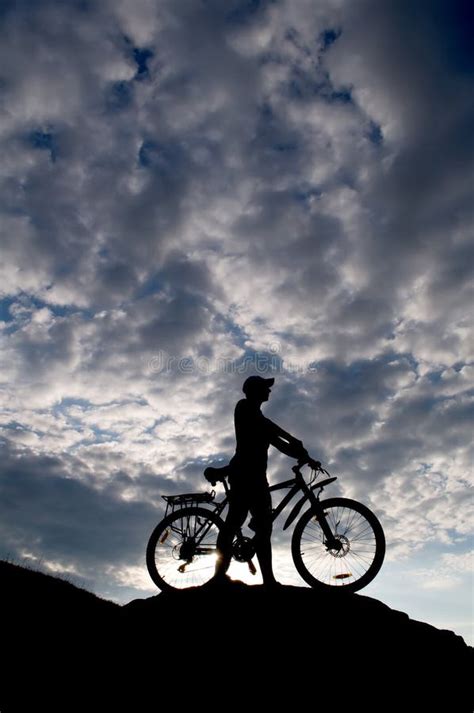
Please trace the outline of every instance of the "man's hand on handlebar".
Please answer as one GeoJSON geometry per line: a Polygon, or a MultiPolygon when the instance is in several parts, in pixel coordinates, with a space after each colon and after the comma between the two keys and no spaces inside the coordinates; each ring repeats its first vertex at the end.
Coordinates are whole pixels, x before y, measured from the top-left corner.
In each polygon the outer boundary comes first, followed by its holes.
{"type": "Polygon", "coordinates": [[[318,461],[312,458],[308,456],[299,459],[298,464],[301,465],[308,465],[312,470],[319,471],[323,471],[322,467],[321,462],[318,461]]]}

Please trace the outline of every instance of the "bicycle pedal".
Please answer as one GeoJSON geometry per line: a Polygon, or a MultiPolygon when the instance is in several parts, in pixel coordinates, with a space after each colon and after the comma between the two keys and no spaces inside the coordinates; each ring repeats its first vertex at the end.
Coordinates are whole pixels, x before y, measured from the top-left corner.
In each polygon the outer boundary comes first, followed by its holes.
{"type": "Polygon", "coordinates": [[[256,567],[255,566],[251,560],[248,563],[249,572],[253,575],[256,575],[257,571],[256,567]]]}

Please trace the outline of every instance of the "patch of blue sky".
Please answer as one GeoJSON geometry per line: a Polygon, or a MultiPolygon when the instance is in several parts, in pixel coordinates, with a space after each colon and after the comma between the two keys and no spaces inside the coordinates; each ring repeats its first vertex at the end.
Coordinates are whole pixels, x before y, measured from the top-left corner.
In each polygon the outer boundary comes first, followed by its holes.
{"type": "Polygon", "coordinates": [[[401,353],[394,351],[388,351],[377,356],[377,362],[383,364],[391,364],[402,361],[406,362],[409,366],[411,370],[416,371],[419,363],[413,355],[413,354],[409,352],[401,353]]]}
{"type": "Polygon", "coordinates": [[[163,292],[165,288],[165,284],[163,281],[162,276],[158,273],[148,276],[148,278],[138,289],[135,294],[135,299],[139,300],[163,292]]]}
{"type": "Polygon", "coordinates": [[[140,166],[147,168],[153,167],[159,162],[160,158],[160,146],[155,142],[151,140],[144,140],[141,145],[138,152],[138,162],[140,166]]]}
{"type": "MultiPolygon", "coordinates": [[[[120,437],[117,433],[103,431],[99,429],[100,433],[99,431],[96,435],[95,430],[92,426],[91,428],[94,432],[94,437],[87,437],[80,440],[75,443],[71,446],[70,451],[74,453],[81,448],[90,446],[99,445],[105,443],[116,443],[120,441],[120,437]]],[[[83,429],[75,429],[80,431],[83,429]]]]}
{"type": "Polygon", "coordinates": [[[348,104],[353,101],[351,91],[349,87],[343,87],[339,89],[335,89],[330,80],[328,75],[316,79],[307,73],[294,67],[291,77],[286,86],[286,92],[289,99],[295,101],[311,101],[316,97],[320,98],[329,103],[334,104],[348,104]]]}
{"type": "Polygon", "coordinates": [[[458,373],[466,366],[467,366],[468,362],[462,361],[458,361],[453,364],[451,364],[449,368],[458,373]]]}
{"type": "Polygon", "coordinates": [[[15,431],[32,432],[36,433],[36,430],[30,428],[21,423],[15,420],[2,424],[2,430],[9,431],[15,431]]]}
{"type": "Polygon", "coordinates": [[[22,307],[29,313],[36,311],[43,308],[47,308],[55,317],[67,317],[78,313],[87,318],[91,318],[95,315],[93,311],[72,306],[54,304],[25,293],[19,293],[18,295],[5,297],[0,300],[0,321],[6,322],[9,325],[10,331],[15,331],[20,325],[13,309],[15,305],[22,307]]]}
{"type": "Polygon", "coordinates": [[[126,109],[132,104],[134,89],[132,82],[122,81],[112,82],[107,89],[105,99],[107,110],[113,113],[116,113],[126,109]]]}
{"type": "Polygon", "coordinates": [[[319,94],[322,86],[325,86],[318,82],[311,79],[306,75],[301,74],[294,70],[292,77],[287,84],[286,92],[289,99],[294,101],[301,100],[307,100],[319,94]]]}
{"type": "MultiPolygon", "coordinates": [[[[335,377],[340,389],[358,389],[364,386],[368,375],[370,375],[374,368],[381,370],[391,365],[397,365],[401,361],[406,361],[410,371],[416,372],[416,364],[415,360],[409,358],[410,355],[401,355],[392,352],[380,355],[375,359],[358,359],[346,364],[334,360],[326,359],[313,363],[316,367],[323,368],[328,375],[335,377]]],[[[427,408],[430,408],[432,401],[431,396],[428,400],[427,408]]]]}
{"type": "Polygon", "coordinates": [[[146,47],[139,47],[134,45],[132,39],[124,34],[122,38],[126,46],[126,51],[128,55],[132,57],[137,66],[137,70],[134,79],[141,81],[149,76],[149,71],[148,62],[154,55],[153,49],[146,47]]]}
{"type": "Polygon", "coordinates": [[[69,397],[65,397],[53,407],[53,411],[56,410],[64,411],[72,406],[78,406],[85,410],[92,408],[93,404],[90,400],[81,398],[69,397]]]}
{"type": "Polygon", "coordinates": [[[292,194],[294,200],[308,207],[312,199],[321,197],[322,193],[322,190],[313,186],[307,185],[302,185],[293,191],[292,194]]]}
{"type": "Polygon", "coordinates": [[[141,145],[138,152],[138,162],[141,167],[150,168],[166,165],[166,153],[163,147],[159,144],[151,140],[144,140],[141,145]]]}
{"type": "Polygon", "coordinates": [[[185,155],[180,145],[175,142],[166,142],[168,143],[159,142],[149,139],[144,139],[138,151],[138,164],[142,167],[150,169],[162,174],[179,171],[180,166],[182,166],[185,155]]]}
{"type": "Polygon", "coordinates": [[[439,370],[434,370],[426,374],[425,377],[431,384],[436,385],[441,383],[442,377],[443,369],[437,369],[439,370]]]}
{"type": "Polygon", "coordinates": [[[95,438],[93,442],[97,442],[120,441],[120,434],[113,429],[103,428],[95,425],[91,425],[90,427],[94,434],[95,438]]]}
{"type": "Polygon", "coordinates": [[[328,28],[321,33],[322,49],[324,51],[328,49],[339,37],[341,34],[341,30],[336,28],[328,28]]]}
{"type": "MultiPolygon", "coordinates": [[[[54,414],[63,413],[67,413],[71,407],[78,407],[84,411],[91,411],[97,408],[98,404],[87,399],[72,397],[63,397],[59,402],[54,405],[52,410],[54,414]]],[[[143,398],[137,399],[119,401],[108,401],[100,403],[100,406],[105,406],[124,405],[132,403],[144,406],[148,405],[147,399],[143,398]]]]}
{"type": "Polygon", "coordinates": [[[344,89],[336,90],[332,88],[327,92],[322,92],[322,96],[330,103],[347,104],[352,103],[352,97],[351,92],[348,88],[344,89]]]}
{"type": "Polygon", "coordinates": [[[256,350],[250,348],[246,348],[243,354],[232,361],[232,371],[238,374],[249,375],[254,373],[259,374],[281,373],[283,369],[284,360],[279,354],[272,350],[272,346],[270,343],[267,348],[256,350]]]}
{"type": "Polygon", "coordinates": [[[272,110],[273,109],[267,104],[260,106],[259,117],[255,141],[259,146],[263,145],[274,152],[284,154],[289,154],[297,152],[300,148],[300,142],[298,137],[293,130],[289,129],[272,110]]]}
{"type": "Polygon", "coordinates": [[[416,472],[420,474],[421,475],[429,475],[433,467],[433,464],[424,462],[421,462],[418,467],[416,472]]]}
{"type": "Polygon", "coordinates": [[[248,333],[240,326],[234,322],[231,318],[221,315],[218,320],[219,324],[225,332],[225,333],[231,335],[233,344],[245,350],[245,344],[249,337],[248,333]]]}
{"type": "Polygon", "coordinates": [[[76,314],[80,314],[85,317],[90,318],[94,317],[94,312],[88,309],[78,308],[74,306],[53,304],[34,298],[33,301],[36,308],[39,309],[44,307],[48,308],[55,317],[67,317],[76,314]]]}
{"type": "Polygon", "coordinates": [[[5,336],[8,336],[13,334],[21,328],[22,324],[22,323],[15,320],[15,321],[9,323],[8,322],[6,327],[4,327],[2,331],[5,336]]]}
{"type": "Polygon", "coordinates": [[[435,562],[439,558],[440,554],[450,554],[454,552],[462,556],[465,553],[469,553],[469,536],[462,536],[462,540],[458,541],[459,534],[455,528],[447,528],[447,533],[452,542],[446,542],[432,541],[424,543],[422,549],[418,550],[415,556],[418,561],[419,559],[419,564],[423,563],[427,564],[435,562]]]}
{"type": "Polygon", "coordinates": [[[17,297],[6,297],[1,299],[0,300],[0,321],[5,322],[10,322],[14,321],[15,317],[10,310],[10,307],[17,302],[17,297]]]}
{"type": "Polygon", "coordinates": [[[14,333],[20,329],[30,318],[32,313],[42,308],[47,307],[54,316],[65,316],[77,312],[78,310],[61,306],[53,306],[41,300],[20,294],[14,297],[7,297],[0,299],[0,321],[6,324],[3,331],[4,334],[9,335],[14,333]],[[15,313],[15,306],[20,308],[19,312],[15,313]]]}
{"type": "MultiPolygon", "coordinates": [[[[452,543],[451,545],[447,545],[447,547],[451,546],[457,548],[457,553],[466,553],[472,552],[473,546],[474,546],[473,537],[471,534],[461,533],[453,526],[453,528],[448,528],[446,532],[452,543]]],[[[466,480],[465,484],[467,488],[472,488],[472,484],[466,480]]]]}
{"type": "MultiPolygon", "coordinates": [[[[327,73],[319,73],[314,76],[297,65],[292,65],[290,78],[283,87],[289,99],[295,101],[306,101],[311,100],[318,96],[331,103],[347,104],[353,102],[351,91],[349,87],[334,88],[327,73]]],[[[287,60],[281,55],[275,52],[266,52],[260,59],[260,64],[286,64],[287,60]]],[[[334,29],[328,29],[322,35],[323,51],[333,44],[341,33],[334,29]]],[[[290,30],[287,34],[287,39],[296,42],[296,34],[290,30]]],[[[305,53],[309,54],[311,50],[307,49],[305,53]]]]}
{"type": "Polygon", "coordinates": [[[70,411],[71,407],[77,407],[84,412],[92,410],[94,405],[88,400],[86,399],[67,397],[63,397],[60,402],[54,405],[51,410],[52,413],[55,417],[60,416],[66,417],[70,425],[78,430],[82,430],[84,426],[80,418],[81,417],[71,415],[70,411]]]}
{"type": "Polygon", "coordinates": [[[58,154],[58,150],[57,135],[51,130],[36,129],[27,134],[26,139],[27,142],[32,148],[48,152],[52,163],[56,161],[58,154]]]}
{"type": "Polygon", "coordinates": [[[366,133],[367,138],[375,145],[379,145],[383,143],[383,134],[380,126],[376,122],[371,121],[368,129],[366,133]]]}
{"type": "MultiPolygon", "coordinates": [[[[113,82],[108,86],[105,97],[106,107],[109,112],[116,113],[126,109],[132,104],[134,96],[134,89],[133,80],[142,81],[149,77],[149,71],[148,62],[154,55],[154,51],[148,48],[131,47],[130,52],[137,66],[136,72],[132,80],[128,81],[124,80],[113,82]]],[[[129,39],[125,37],[125,43],[131,44],[129,39]]]]}
{"type": "Polygon", "coordinates": [[[297,334],[290,330],[278,330],[274,332],[274,336],[277,343],[290,344],[295,347],[302,347],[306,348],[314,344],[314,334],[297,334]]]}
{"type": "Polygon", "coordinates": [[[132,53],[133,51],[133,57],[137,65],[137,71],[134,78],[138,80],[142,80],[149,77],[149,71],[148,62],[154,55],[153,51],[147,48],[140,48],[134,47],[132,53]]]}
{"type": "Polygon", "coordinates": [[[147,435],[154,435],[159,438],[160,435],[159,430],[159,426],[164,423],[168,422],[172,420],[171,416],[163,416],[154,420],[153,424],[143,429],[143,433],[147,435]]]}

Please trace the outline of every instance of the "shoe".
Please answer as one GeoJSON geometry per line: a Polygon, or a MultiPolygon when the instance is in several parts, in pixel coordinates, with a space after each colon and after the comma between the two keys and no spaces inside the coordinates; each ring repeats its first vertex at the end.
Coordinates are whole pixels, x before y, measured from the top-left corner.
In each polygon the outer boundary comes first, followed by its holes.
{"type": "Polygon", "coordinates": [[[212,589],[221,587],[225,587],[231,584],[232,581],[227,574],[217,573],[200,588],[210,588],[212,589]]]}
{"type": "Polygon", "coordinates": [[[283,588],[286,585],[284,585],[276,580],[271,580],[267,582],[264,581],[262,586],[265,591],[277,591],[283,588]]]}

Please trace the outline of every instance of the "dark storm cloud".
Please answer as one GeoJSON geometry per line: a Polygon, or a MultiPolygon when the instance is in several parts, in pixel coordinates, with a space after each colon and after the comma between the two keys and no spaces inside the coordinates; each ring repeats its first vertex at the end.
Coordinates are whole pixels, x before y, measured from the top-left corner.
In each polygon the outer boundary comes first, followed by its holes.
{"type": "MultiPolygon", "coordinates": [[[[83,459],[68,455],[56,456],[40,455],[26,448],[18,449],[3,440],[0,474],[0,527],[2,534],[1,557],[28,561],[40,552],[44,567],[51,563],[59,571],[66,571],[71,564],[81,579],[93,584],[102,579],[105,568],[117,572],[129,563],[142,565],[144,542],[163,512],[160,495],[167,488],[164,479],[156,473],[142,469],[137,480],[118,468],[125,461],[105,452],[93,454],[86,463],[83,459]],[[126,493],[133,491],[135,498],[128,498],[126,493]],[[91,465],[96,469],[91,478],[91,465]],[[113,465],[113,476],[108,472],[113,465]]],[[[182,484],[174,487],[176,492],[190,490],[187,478],[195,472],[188,466],[182,474],[182,484]]],[[[113,590],[114,579],[112,575],[109,585],[113,590]]],[[[103,580],[101,586],[107,586],[103,580]]]]}
{"type": "Polygon", "coordinates": [[[71,562],[89,572],[100,562],[117,565],[121,562],[140,557],[143,547],[144,530],[151,527],[156,516],[154,507],[145,502],[125,502],[119,495],[132,481],[123,474],[115,477],[114,482],[98,489],[87,483],[87,470],[81,462],[71,457],[39,456],[27,450],[16,451],[3,442],[3,455],[0,481],[2,510],[0,521],[2,529],[2,554],[20,557],[24,554],[41,551],[45,559],[66,563],[71,562]]]}

